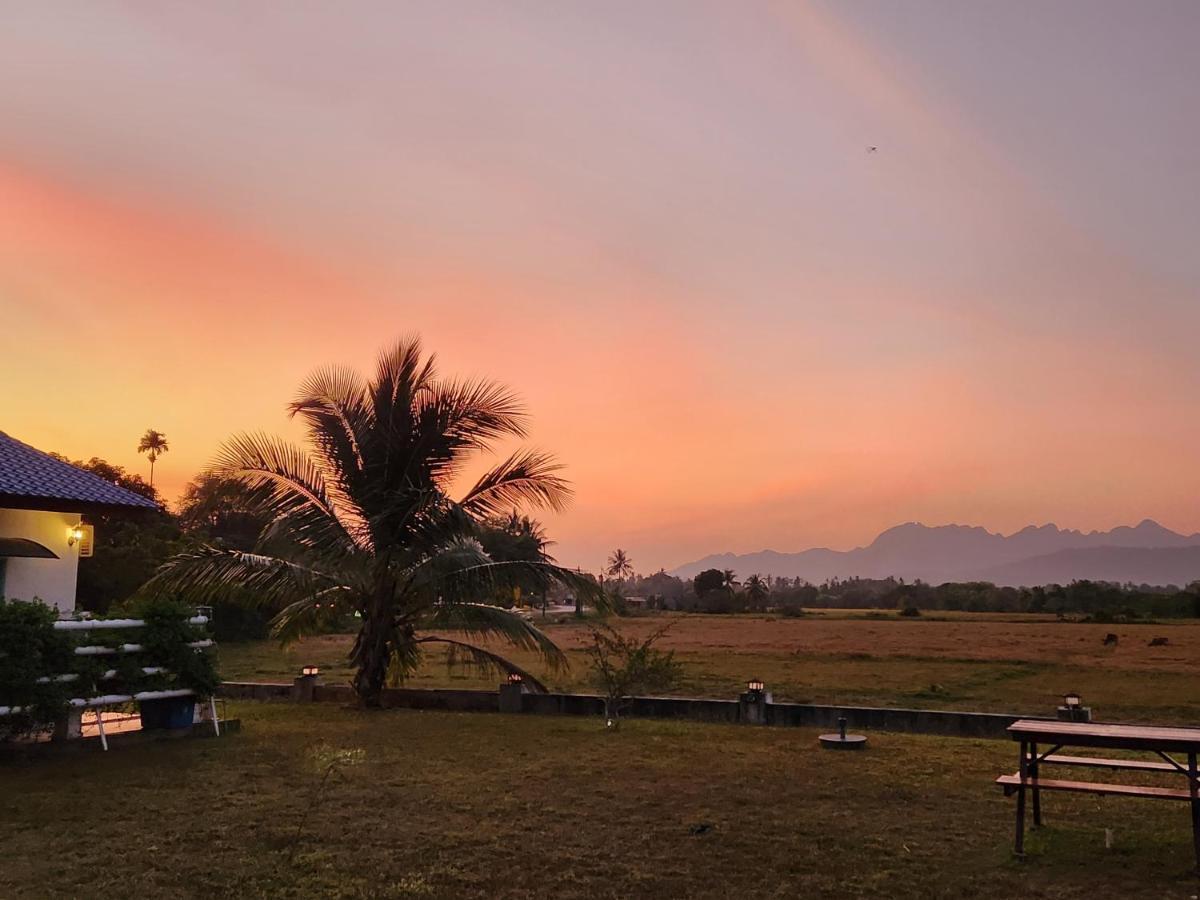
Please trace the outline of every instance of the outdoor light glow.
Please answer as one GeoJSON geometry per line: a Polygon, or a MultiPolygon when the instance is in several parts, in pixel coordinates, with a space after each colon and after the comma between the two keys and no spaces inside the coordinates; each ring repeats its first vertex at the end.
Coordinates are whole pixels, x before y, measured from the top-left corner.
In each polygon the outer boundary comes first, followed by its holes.
{"type": "Polygon", "coordinates": [[[1078,708],[1081,704],[1081,696],[1077,693],[1072,692],[1065,695],[1064,698],[1064,705],[1069,708],[1078,708]]]}
{"type": "Polygon", "coordinates": [[[520,673],[512,672],[508,674],[507,680],[511,684],[519,684],[523,682],[523,677],[520,673]]]}
{"type": "Polygon", "coordinates": [[[751,692],[758,693],[764,690],[765,686],[763,681],[756,679],[751,679],[747,684],[748,690],[751,692]]]}
{"type": "Polygon", "coordinates": [[[83,539],[83,529],[81,524],[68,527],[68,546],[72,546],[83,539]]]}
{"type": "Polygon", "coordinates": [[[302,676],[307,677],[316,677],[319,673],[319,667],[314,665],[305,665],[302,669],[302,676]]]}

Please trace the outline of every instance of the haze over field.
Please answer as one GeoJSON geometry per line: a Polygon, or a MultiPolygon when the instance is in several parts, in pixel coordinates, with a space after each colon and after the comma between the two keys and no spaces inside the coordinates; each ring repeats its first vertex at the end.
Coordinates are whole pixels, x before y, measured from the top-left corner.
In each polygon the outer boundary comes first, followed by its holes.
{"type": "Polygon", "coordinates": [[[717,553],[675,568],[671,573],[688,579],[704,569],[732,569],[741,577],[756,573],[804,579],[815,584],[833,578],[884,578],[892,576],[936,584],[951,581],[987,581],[1008,586],[1031,586],[1085,579],[1124,583],[1184,586],[1200,578],[1200,534],[1180,535],[1147,518],[1134,527],[1121,526],[1102,533],[1065,530],[1051,524],[1027,527],[1006,537],[977,526],[948,525],[932,527],[910,522],[886,530],[867,546],[845,551],[818,548],[788,554],[769,550],[749,554],[717,553]]]}
{"type": "Polygon", "coordinates": [[[7,4],[0,38],[0,429],[35,446],[83,459],[97,455],[147,475],[134,446],[148,426],[171,436],[155,481],[173,498],[231,432],[292,433],[283,409],[313,366],[341,362],[367,371],[381,345],[418,331],[449,373],[494,377],[522,393],[532,414],[533,442],[560,455],[578,492],[573,508],[546,521],[559,560],[595,570],[617,545],[645,572],[719,548],[856,546],[899,520],[980,522],[1009,533],[1034,520],[1100,530],[1149,515],[1180,532],[1199,531],[1200,257],[1200,120],[1198,109],[1200,3],[1079,0],[1039,4],[844,2],[383,3],[329,4],[111,4],[50,1],[7,4]]]}

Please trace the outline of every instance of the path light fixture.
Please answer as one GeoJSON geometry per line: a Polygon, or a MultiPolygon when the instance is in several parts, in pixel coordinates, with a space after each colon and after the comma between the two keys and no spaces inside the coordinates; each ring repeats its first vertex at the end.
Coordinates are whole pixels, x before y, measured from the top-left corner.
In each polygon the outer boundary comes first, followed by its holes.
{"type": "Polygon", "coordinates": [[[1058,720],[1073,722],[1091,722],[1092,710],[1082,705],[1082,698],[1078,692],[1068,692],[1063,697],[1063,703],[1058,708],[1058,720]]]}
{"type": "Polygon", "coordinates": [[[747,682],[747,688],[750,693],[762,693],[765,688],[764,682],[760,679],[752,679],[747,682]]]}
{"type": "Polygon", "coordinates": [[[302,667],[301,673],[303,677],[317,677],[320,673],[319,667],[315,665],[306,665],[302,667]]]}
{"type": "Polygon", "coordinates": [[[523,683],[523,676],[517,672],[510,672],[507,677],[508,684],[517,685],[523,683]]]}

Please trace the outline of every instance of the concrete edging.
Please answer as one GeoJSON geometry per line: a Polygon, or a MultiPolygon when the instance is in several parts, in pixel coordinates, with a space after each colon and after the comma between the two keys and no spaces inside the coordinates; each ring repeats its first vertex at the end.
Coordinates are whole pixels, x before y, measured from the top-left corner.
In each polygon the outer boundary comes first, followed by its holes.
{"type": "MultiPolygon", "coordinates": [[[[765,726],[837,728],[837,718],[845,716],[849,728],[975,738],[1007,738],[1007,727],[1019,718],[1050,718],[991,713],[877,707],[860,707],[786,703],[765,703],[765,726]]],[[[632,697],[624,715],[639,718],[674,719],[735,724],[743,722],[742,704],[738,700],[674,697],[632,697]]],[[[465,712],[500,712],[500,693],[495,691],[424,689],[386,689],[381,699],[384,707],[465,712]]],[[[521,694],[522,714],[603,716],[603,699],[593,694],[521,694]]],[[[217,695],[230,699],[265,700],[290,700],[297,696],[292,683],[224,682],[217,695]]],[[[312,701],[354,703],[354,693],[349,685],[316,685],[312,689],[312,701]]]]}

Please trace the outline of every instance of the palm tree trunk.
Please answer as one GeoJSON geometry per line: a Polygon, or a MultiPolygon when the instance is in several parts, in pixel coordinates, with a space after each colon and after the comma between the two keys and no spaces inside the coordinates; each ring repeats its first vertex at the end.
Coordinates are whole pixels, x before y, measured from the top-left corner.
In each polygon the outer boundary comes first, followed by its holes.
{"type": "Polygon", "coordinates": [[[352,659],[356,672],[353,685],[361,705],[379,708],[393,650],[392,642],[396,633],[394,618],[394,583],[387,573],[387,560],[380,560],[373,592],[362,611],[362,624],[352,652],[352,659]]]}
{"type": "Polygon", "coordinates": [[[379,610],[373,609],[365,615],[352,652],[351,659],[355,672],[353,687],[361,705],[368,707],[379,707],[386,680],[390,654],[389,640],[391,629],[387,617],[379,614],[379,610]]]}

